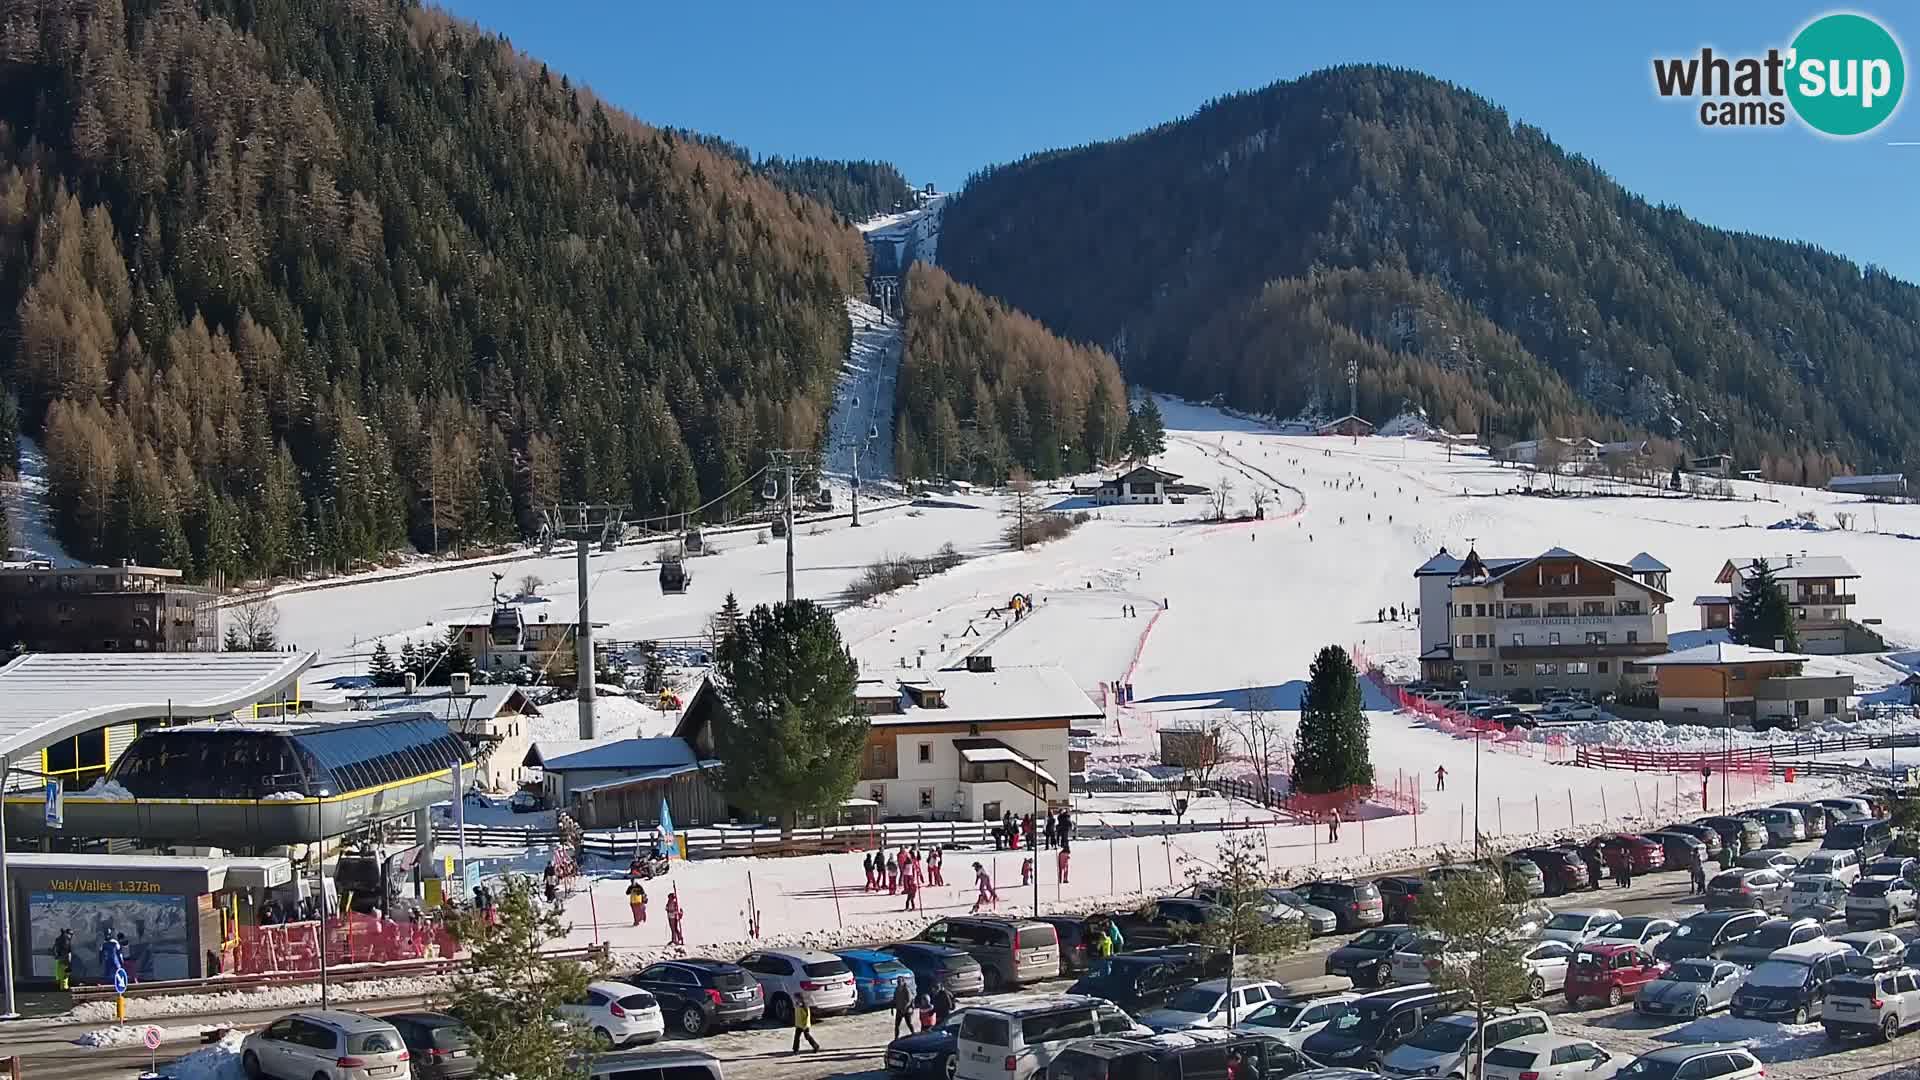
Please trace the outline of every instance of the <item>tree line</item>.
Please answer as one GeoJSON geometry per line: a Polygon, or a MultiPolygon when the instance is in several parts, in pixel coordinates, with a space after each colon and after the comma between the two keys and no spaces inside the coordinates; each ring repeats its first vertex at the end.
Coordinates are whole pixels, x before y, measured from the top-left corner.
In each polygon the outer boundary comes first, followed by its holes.
{"type": "Polygon", "coordinates": [[[12,429],[45,442],[55,528],[74,555],[188,567],[197,576],[255,577],[370,559],[398,547],[445,548],[516,538],[536,529],[540,506],[575,498],[628,503],[634,517],[684,511],[719,498],[710,518],[742,512],[766,448],[816,444],[850,335],[842,301],[864,275],[864,245],[824,204],[778,188],[750,165],[623,115],[494,36],[405,0],[204,0],[100,0],[96,4],[19,4],[0,25],[0,334],[18,347],[0,357],[0,399],[18,398],[18,424],[0,424],[0,469],[16,462],[12,429]]]}
{"type": "Polygon", "coordinates": [[[1705,452],[1725,452],[1781,481],[1817,483],[1836,470],[1920,470],[1920,420],[1907,406],[1920,392],[1920,290],[1881,271],[1804,244],[1705,227],[1672,207],[1649,203],[1483,98],[1413,71],[1352,65],[1216,100],[1189,117],[1125,138],[1034,155],[975,175],[945,212],[941,259],[954,276],[1027,311],[1064,336],[1107,344],[1135,382],[1250,408],[1346,410],[1340,368],[1349,357],[1360,362],[1362,412],[1377,420],[1418,408],[1452,427],[1522,438],[1635,429],[1705,452]],[[1258,346],[1235,333],[1264,330],[1258,346]]]}

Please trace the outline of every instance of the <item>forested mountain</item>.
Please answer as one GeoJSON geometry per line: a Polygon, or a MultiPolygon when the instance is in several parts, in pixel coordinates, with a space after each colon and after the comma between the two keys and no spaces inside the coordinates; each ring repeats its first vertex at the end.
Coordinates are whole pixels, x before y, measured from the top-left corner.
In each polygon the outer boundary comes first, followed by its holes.
{"type": "Polygon", "coordinates": [[[675,129],[677,133],[724,152],[780,188],[822,202],[852,222],[914,206],[913,188],[893,164],[878,161],[769,157],[756,161],[750,151],[722,138],[675,129]]]}
{"type": "Polygon", "coordinates": [[[746,505],[741,484],[771,447],[816,443],[850,334],[842,299],[861,285],[864,246],[824,205],[783,191],[738,161],[614,111],[498,38],[403,0],[18,0],[0,22],[0,376],[18,397],[22,429],[45,439],[60,535],[74,553],[250,576],[374,555],[410,541],[423,547],[521,535],[556,498],[628,502],[637,516],[683,509],[734,492],[710,517],[746,505]]]}
{"type": "Polygon", "coordinates": [[[1066,337],[1108,343],[1132,378],[1166,390],[1280,414],[1346,412],[1345,361],[1359,360],[1361,412],[1379,420],[1421,405],[1439,422],[1503,438],[1643,429],[1705,451],[1725,451],[1782,479],[1818,481],[1837,467],[1920,469],[1920,288],[1804,244],[1704,227],[1673,208],[1649,204],[1482,98],[1417,73],[1365,66],[1334,69],[1213,102],[1189,117],[1125,139],[1036,155],[977,175],[946,210],[940,259],[955,276],[1032,314],[1066,337]]]}
{"type": "Polygon", "coordinates": [[[1103,349],[1066,343],[1032,318],[951,279],[940,268],[916,262],[909,270],[904,291],[906,336],[897,390],[894,464],[904,476],[937,476],[991,483],[1003,482],[1014,465],[1041,479],[1086,469],[1113,457],[1126,423],[1126,393],[1115,361],[1103,349]]]}

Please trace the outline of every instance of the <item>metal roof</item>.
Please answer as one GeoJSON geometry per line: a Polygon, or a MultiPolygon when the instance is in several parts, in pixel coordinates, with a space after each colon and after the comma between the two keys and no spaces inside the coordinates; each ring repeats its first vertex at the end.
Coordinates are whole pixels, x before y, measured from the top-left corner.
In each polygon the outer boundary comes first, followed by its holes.
{"type": "Polygon", "coordinates": [[[693,747],[684,739],[672,736],[612,740],[541,740],[534,743],[521,764],[554,772],[585,770],[640,770],[693,766],[699,763],[693,747]]]}
{"type": "Polygon", "coordinates": [[[1813,658],[1806,655],[1776,651],[1728,642],[1714,642],[1642,659],[1635,662],[1649,666],[1714,666],[1726,664],[1795,661],[1806,661],[1813,658]]]}
{"type": "MultiPolygon", "coordinates": [[[[1802,554],[1767,558],[1768,565],[1776,580],[1840,578],[1858,578],[1862,576],[1844,556],[1824,555],[1811,556],[1802,554]]],[[[1744,576],[1752,571],[1756,558],[1730,559],[1716,580],[1721,583],[1731,583],[1733,574],[1744,576]]]]}
{"type": "Polygon", "coordinates": [[[318,659],[315,652],[263,653],[29,653],[0,668],[0,753],[33,752],[55,741],[110,724],[166,717],[203,717],[224,714],[270,698],[287,687],[318,659]]]}

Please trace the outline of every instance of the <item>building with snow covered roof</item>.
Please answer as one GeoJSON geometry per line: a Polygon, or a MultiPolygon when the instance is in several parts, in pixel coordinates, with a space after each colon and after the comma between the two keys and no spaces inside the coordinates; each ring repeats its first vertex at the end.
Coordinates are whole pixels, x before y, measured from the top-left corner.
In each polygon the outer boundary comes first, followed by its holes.
{"type": "Polygon", "coordinates": [[[719,763],[701,753],[686,739],[676,736],[611,740],[538,740],[530,747],[521,764],[540,771],[543,788],[552,806],[568,809],[584,827],[612,827],[640,822],[657,823],[662,799],[666,801],[676,825],[703,825],[728,820],[733,814],[701,770],[719,763]]]}
{"type": "Polygon", "coordinates": [[[1160,504],[1165,502],[1170,493],[1169,488],[1180,479],[1180,475],[1144,465],[1140,465],[1109,479],[1103,480],[1095,494],[1095,502],[1101,505],[1136,504],[1160,504]]]}
{"type": "Polygon", "coordinates": [[[1428,680],[1503,692],[1580,688],[1595,692],[1618,690],[1622,683],[1647,683],[1653,676],[1635,660],[1666,651],[1669,566],[1643,551],[1624,563],[1593,560],[1557,546],[1535,557],[1482,557],[1475,549],[1458,558],[1444,548],[1417,569],[1422,674],[1428,680]]]}
{"type": "Polygon", "coordinates": [[[1354,415],[1347,415],[1320,425],[1316,430],[1316,435],[1356,437],[1374,435],[1375,425],[1361,417],[1354,415]]]}
{"type": "Polygon", "coordinates": [[[1687,718],[1696,714],[1749,723],[1757,730],[1772,727],[1792,729],[1812,721],[1841,718],[1851,713],[1855,682],[1850,675],[1806,675],[1804,669],[1811,656],[1725,642],[1711,643],[1647,658],[1641,662],[1655,672],[1660,711],[1687,718]]]}
{"type": "Polygon", "coordinates": [[[1703,629],[1730,628],[1733,598],[1742,594],[1755,573],[1755,565],[1764,560],[1794,612],[1802,649],[1817,656],[1882,650],[1887,646],[1877,633],[1852,619],[1850,610],[1859,600],[1853,583],[1863,576],[1842,556],[1812,556],[1804,554],[1763,558],[1728,559],[1714,580],[1729,589],[1726,596],[1703,595],[1695,598],[1703,629]]]}

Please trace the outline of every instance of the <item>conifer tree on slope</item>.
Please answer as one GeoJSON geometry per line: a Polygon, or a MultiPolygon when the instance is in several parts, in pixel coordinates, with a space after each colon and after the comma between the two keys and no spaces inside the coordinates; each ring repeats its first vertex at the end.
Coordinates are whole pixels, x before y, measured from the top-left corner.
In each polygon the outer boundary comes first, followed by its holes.
{"type": "Polygon", "coordinates": [[[1370,759],[1368,726],[1357,672],[1345,649],[1331,645],[1322,648],[1311,665],[1309,683],[1303,695],[1291,779],[1295,790],[1315,795],[1373,783],[1373,769],[1370,759]]]}
{"type": "Polygon", "coordinates": [[[1765,559],[1756,559],[1740,594],[1734,598],[1730,632],[1731,641],[1759,648],[1774,649],[1777,642],[1783,642],[1786,651],[1798,651],[1799,643],[1794,615],[1775,573],[1765,559]]]}

